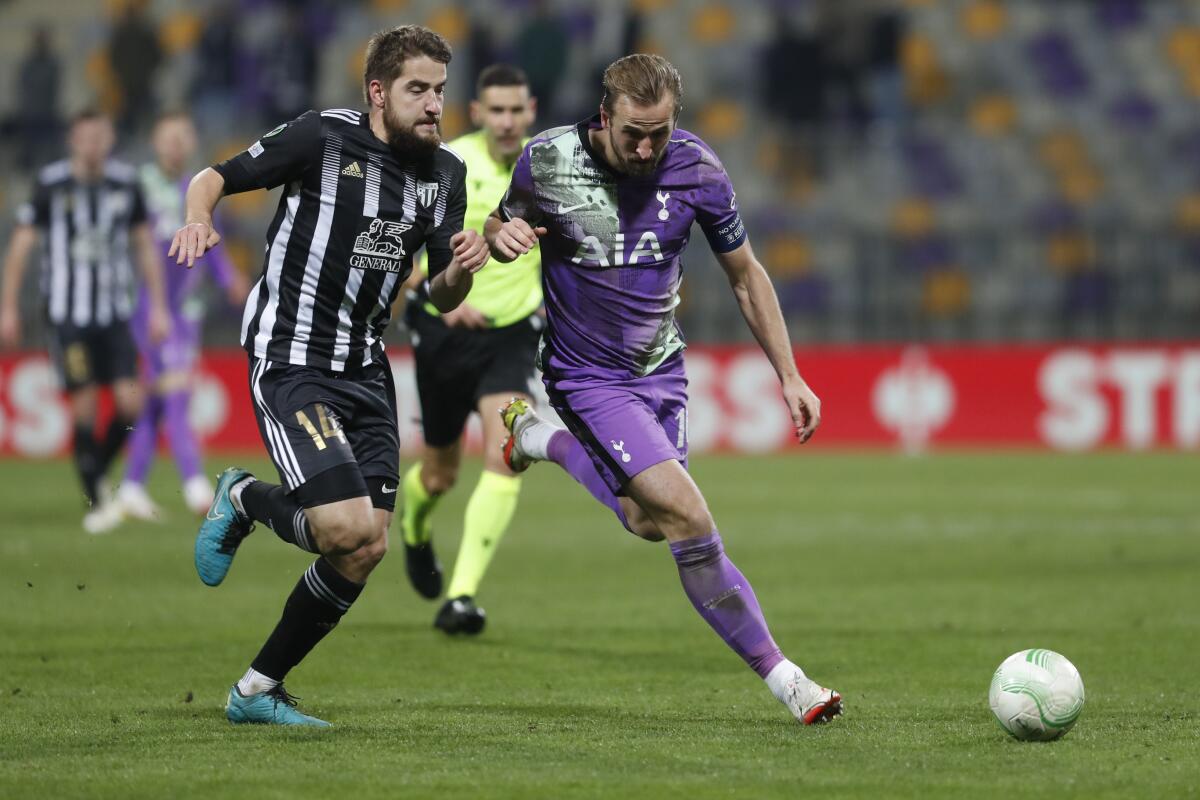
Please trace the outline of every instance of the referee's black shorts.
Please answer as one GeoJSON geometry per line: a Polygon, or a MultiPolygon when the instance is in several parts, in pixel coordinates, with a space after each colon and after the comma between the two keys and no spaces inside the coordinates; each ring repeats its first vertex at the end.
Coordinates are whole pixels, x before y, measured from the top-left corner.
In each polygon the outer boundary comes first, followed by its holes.
{"type": "Polygon", "coordinates": [[[530,383],[536,376],[535,360],[542,323],[541,318],[535,314],[507,327],[480,330],[448,327],[440,317],[428,313],[419,300],[410,300],[405,314],[414,350],[416,378],[421,408],[423,433],[426,444],[433,447],[448,447],[460,438],[470,414],[477,408],[480,398],[490,394],[531,393],[530,383]]]}
{"type": "Polygon", "coordinates": [[[280,476],[283,486],[303,507],[309,508],[355,497],[370,496],[374,507],[393,511],[399,475],[399,440],[396,397],[392,373],[385,355],[366,367],[350,369],[343,373],[313,367],[274,362],[250,356],[250,391],[260,434],[280,476]]]}
{"type": "Polygon", "coordinates": [[[124,321],[118,321],[105,325],[76,326],[69,324],[51,325],[49,336],[50,352],[64,389],[69,392],[91,385],[108,385],[122,379],[136,379],[138,372],[138,355],[128,323],[124,321]]]}

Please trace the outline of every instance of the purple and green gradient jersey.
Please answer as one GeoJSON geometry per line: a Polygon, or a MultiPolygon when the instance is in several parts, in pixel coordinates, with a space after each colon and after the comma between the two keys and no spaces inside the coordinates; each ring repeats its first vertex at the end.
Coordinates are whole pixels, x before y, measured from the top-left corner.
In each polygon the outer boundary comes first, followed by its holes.
{"type": "Polygon", "coordinates": [[[715,253],[731,252],[742,245],[746,237],[729,177],[713,151],[694,134],[676,129],[655,172],[646,176],[625,176],[612,172],[591,146],[587,131],[601,127],[598,116],[577,125],[551,129],[533,138],[521,154],[499,211],[506,220],[517,217],[549,229],[540,242],[545,303],[548,323],[543,339],[542,366],[547,373],[605,378],[648,375],[685,345],[674,317],[682,271],[681,255],[688,241],[693,222],[698,222],[715,253]]]}
{"type": "MultiPolygon", "coordinates": [[[[211,277],[225,290],[230,284],[233,267],[221,247],[207,252],[204,259],[196,267],[189,269],[176,265],[174,258],[168,259],[166,255],[176,230],[183,225],[185,213],[184,201],[188,182],[187,176],[180,180],[169,177],[155,164],[148,164],[141,168],[139,176],[147,208],[155,250],[163,259],[163,277],[168,310],[173,318],[197,320],[202,312],[196,290],[205,272],[211,271],[211,277]]],[[[141,289],[134,324],[144,324],[148,314],[148,295],[144,285],[141,289]]]]}

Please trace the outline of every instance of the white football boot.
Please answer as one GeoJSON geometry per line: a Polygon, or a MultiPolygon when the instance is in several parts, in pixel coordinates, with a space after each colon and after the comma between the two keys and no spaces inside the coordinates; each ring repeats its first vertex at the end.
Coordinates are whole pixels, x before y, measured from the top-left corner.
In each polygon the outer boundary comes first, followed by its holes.
{"type": "Polygon", "coordinates": [[[133,519],[150,522],[156,522],[162,519],[162,510],[150,497],[142,484],[129,482],[121,483],[116,495],[116,502],[126,516],[133,519]]]}
{"type": "Polygon", "coordinates": [[[807,677],[799,668],[785,660],[778,665],[767,678],[767,684],[779,700],[786,706],[796,719],[806,725],[811,725],[827,722],[842,713],[842,697],[837,691],[821,686],[807,677]]]}
{"type": "Polygon", "coordinates": [[[82,523],[83,528],[88,534],[97,535],[109,533],[120,525],[124,518],[124,514],[121,505],[114,501],[106,501],[98,504],[85,514],[82,523]]]}

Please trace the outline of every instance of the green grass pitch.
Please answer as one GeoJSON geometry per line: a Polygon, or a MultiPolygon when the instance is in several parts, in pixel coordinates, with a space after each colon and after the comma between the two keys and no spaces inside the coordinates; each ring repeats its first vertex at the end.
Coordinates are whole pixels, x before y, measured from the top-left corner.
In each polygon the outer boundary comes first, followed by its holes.
{"type": "MultiPolygon", "coordinates": [[[[1195,455],[944,454],[922,458],[818,452],[793,457],[701,458],[693,465],[734,559],[752,581],[778,641],[812,676],[845,694],[846,715],[827,727],[801,728],[689,608],[665,546],[637,541],[553,465],[528,472],[518,514],[480,595],[490,626],[478,640],[450,639],[430,627],[435,608],[409,589],[397,547],[339,628],[287,680],[304,709],[334,722],[332,731],[233,728],[222,717],[223,698],[267,634],[308,559],[261,527],[243,547],[223,587],[201,586],[190,563],[195,523],[184,513],[170,464],[158,465],[152,490],[169,508],[164,525],[133,524],[105,538],[82,534],[75,481],[68,463],[0,462],[0,797],[487,798],[1193,796],[1199,795],[1200,533],[1195,455]],[[1057,743],[1021,744],[1004,735],[985,705],[990,674],[1004,657],[1027,646],[1055,649],[1071,658],[1083,675],[1089,699],[1076,729],[1057,743]]],[[[434,517],[441,560],[453,562],[462,507],[479,465],[474,462],[434,517]]]]}

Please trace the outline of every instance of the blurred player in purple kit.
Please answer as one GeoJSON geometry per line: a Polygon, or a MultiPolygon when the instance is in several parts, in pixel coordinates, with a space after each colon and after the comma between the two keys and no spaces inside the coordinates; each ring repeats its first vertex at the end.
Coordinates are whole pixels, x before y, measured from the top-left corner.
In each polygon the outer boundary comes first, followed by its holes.
{"type": "Polygon", "coordinates": [[[540,244],[547,324],[538,358],[551,404],[569,428],[565,430],[540,419],[524,400],[515,399],[500,411],[511,435],[504,448],[506,462],[518,473],[537,460],[554,460],[614,512],[628,530],[650,541],[668,540],[686,593],[700,615],[765,681],[774,695],[804,724],[826,721],[841,713],[841,695],[810,680],[775,644],[749,582],[729,559],[704,498],[686,470],[688,450],[684,343],[674,317],[682,271],[681,257],[694,221],[699,223],[728,278],[747,323],[775,369],[799,439],[806,442],[819,425],[820,401],[798,373],[782,314],[769,277],[750,247],[728,175],[712,150],[695,135],[674,127],[682,102],[681,80],[676,69],[661,57],[639,54],[619,59],[606,69],[600,114],[577,125],[553,129],[536,136],[523,150],[504,198],[484,230],[494,258],[505,263],[540,244]]]}
{"type": "MultiPolygon", "coordinates": [[[[145,490],[145,480],[156,451],[160,427],[165,434],[181,478],[185,504],[194,513],[203,515],[213,500],[213,486],[203,473],[198,443],[188,419],[194,367],[199,354],[203,305],[199,292],[202,270],[166,269],[165,274],[166,299],[171,317],[170,335],[156,344],[148,337],[148,294],[143,287],[130,327],[141,355],[143,378],[149,392],[140,417],[129,440],[126,476],[116,498],[124,514],[138,519],[157,520],[161,511],[145,490]]],[[[190,174],[188,167],[196,149],[196,134],[191,117],[180,112],[160,116],[151,135],[156,161],[141,168],[139,176],[158,253],[165,254],[177,229],[184,225],[184,199],[190,174]]],[[[244,278],[231,264],[221,248],[210,253],[208,264],[214,279],[227,296],[230,303],[240,306],[248,289],[244,278]]]]}

